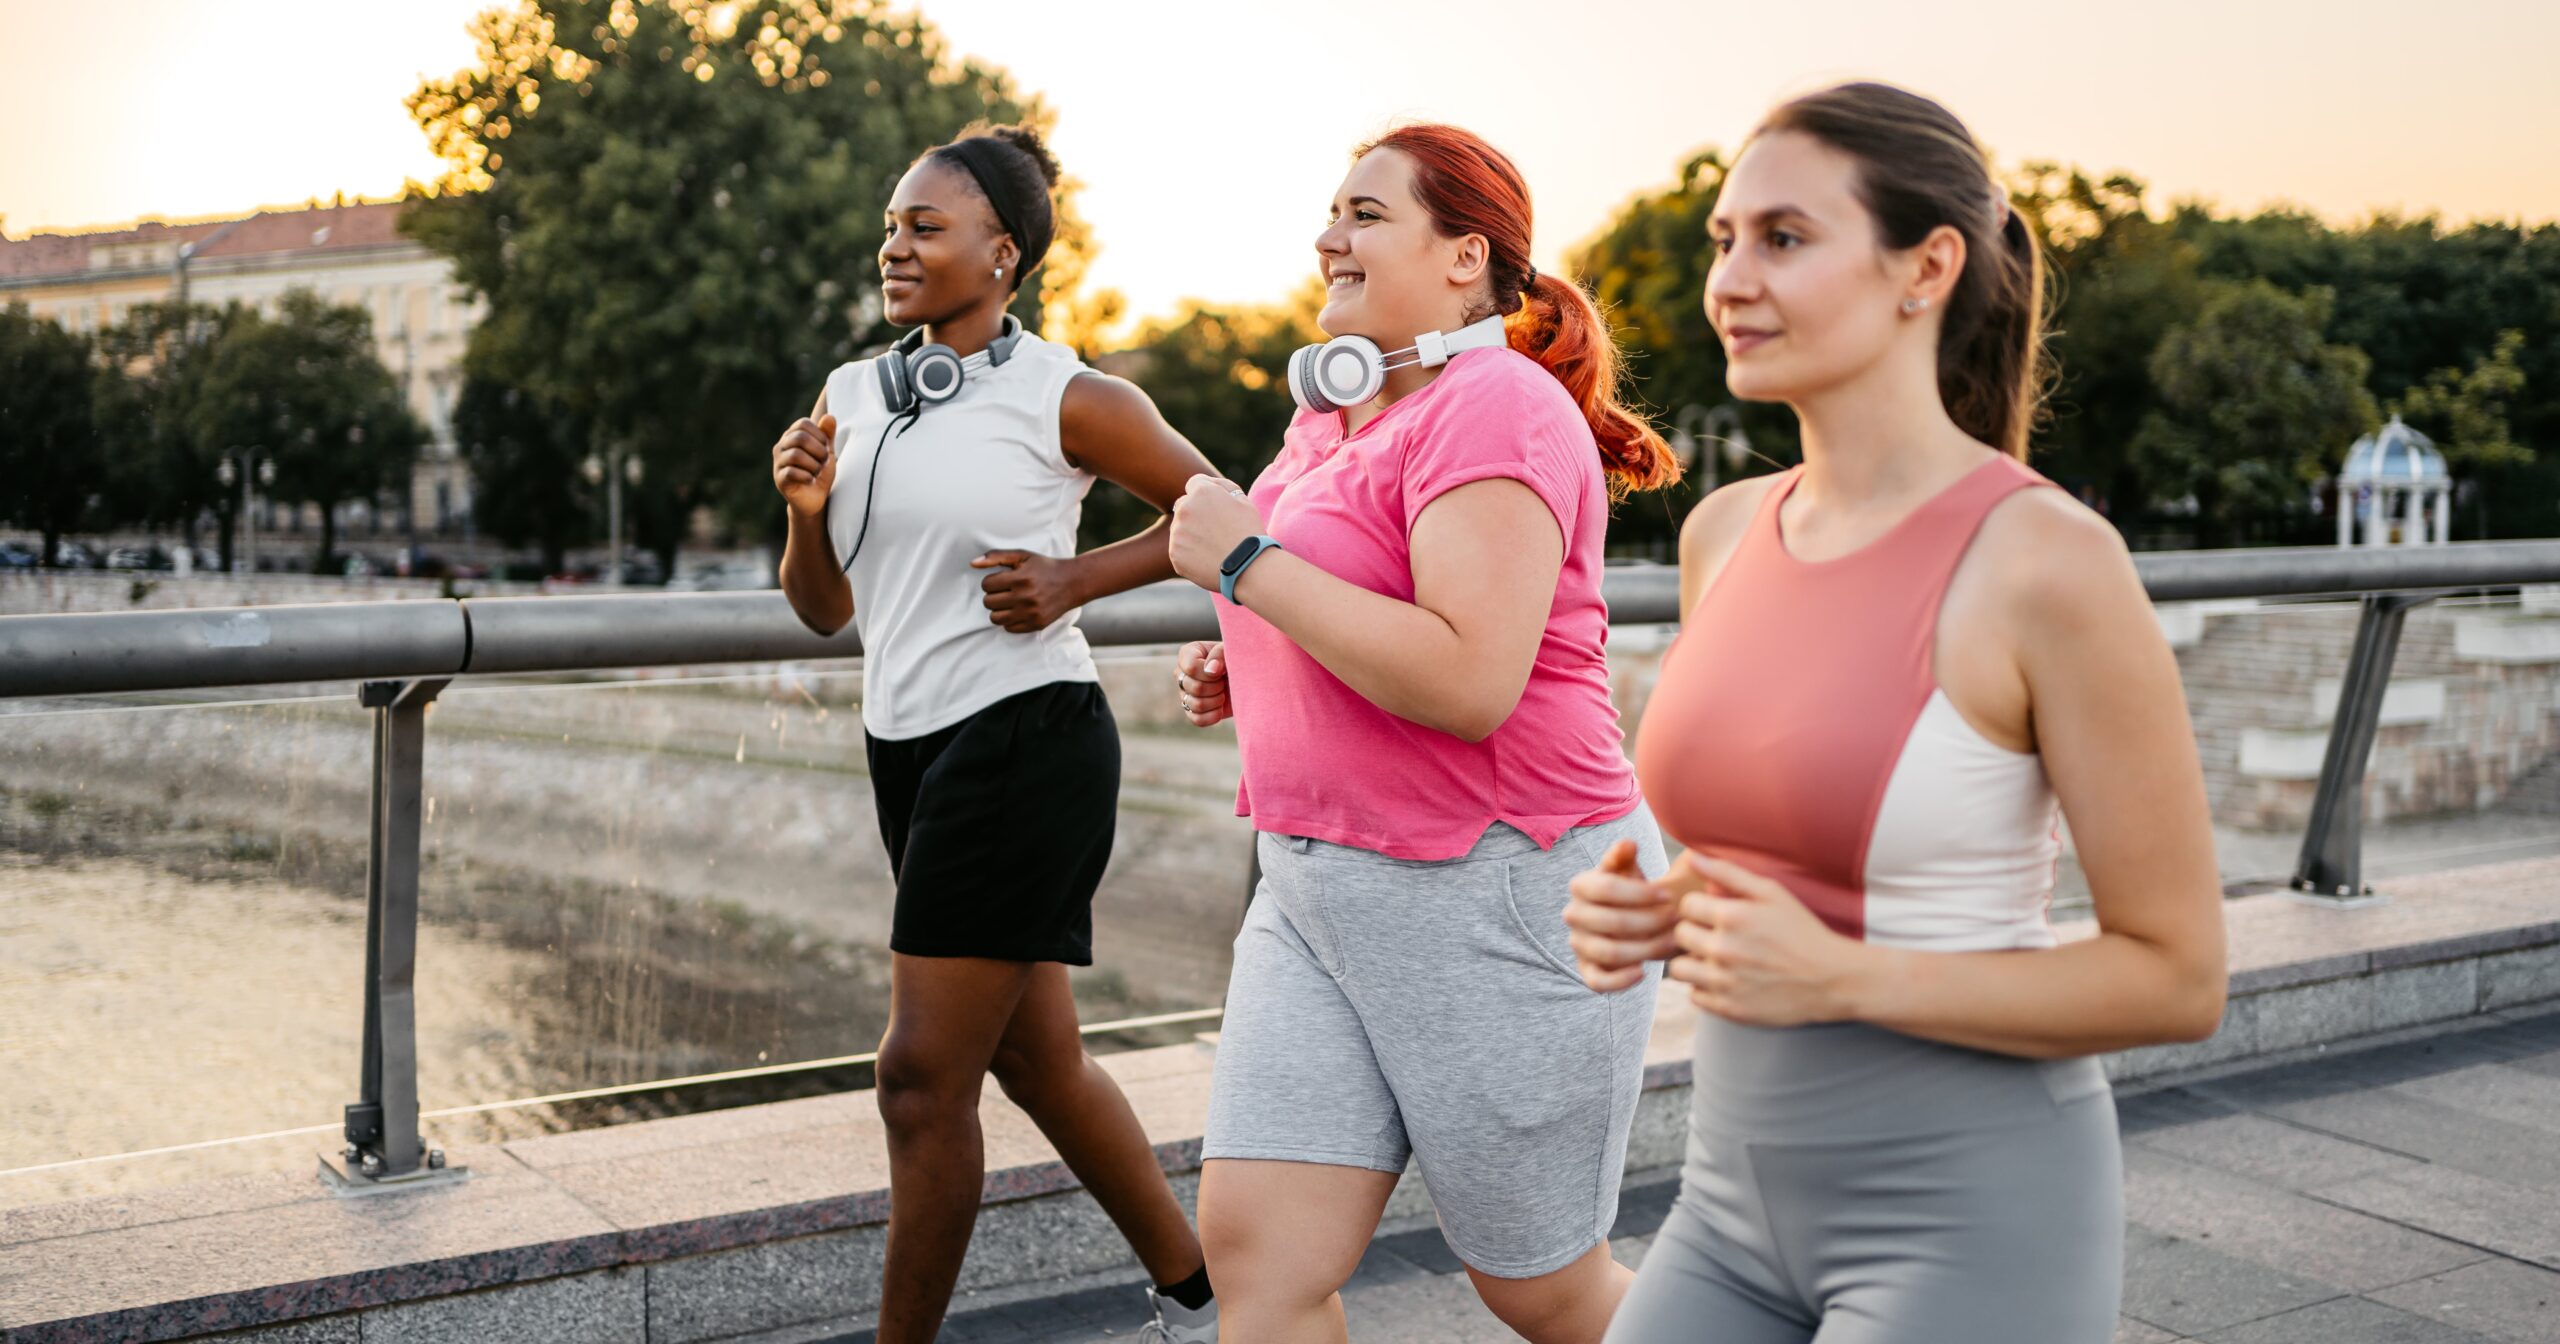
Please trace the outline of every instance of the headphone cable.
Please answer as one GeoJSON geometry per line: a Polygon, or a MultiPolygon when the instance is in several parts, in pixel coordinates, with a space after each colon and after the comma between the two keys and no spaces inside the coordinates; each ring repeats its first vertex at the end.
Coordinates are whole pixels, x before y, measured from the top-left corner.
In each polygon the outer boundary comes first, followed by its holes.
{"type": "Polygon", "coordinates": [[[848,574],[853,563],[857,560],[869,527],[876,492],[877,472],[887,441],[893,429],[901,436],[920,416],[922,407],[921,403],[898,416],[894,416],[885,427],[875,449],[866,484],[865,506],[855,545],[844,563],[842,572],[848,574]]]}

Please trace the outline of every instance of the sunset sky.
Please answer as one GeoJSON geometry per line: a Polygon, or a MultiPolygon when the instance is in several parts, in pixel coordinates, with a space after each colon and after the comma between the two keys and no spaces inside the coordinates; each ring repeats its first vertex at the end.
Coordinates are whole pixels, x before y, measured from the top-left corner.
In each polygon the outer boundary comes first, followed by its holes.
{"type": "MultiPolygon", "coordinates": [[[[1955,0],[1929,7],[1875,0],[1780,6],[1677,0],[1476,0],[1458,5],[1336,0],[937,0],[922,7],[960,50],[1003,66],[1060,112],[1056,144],[1104,248],[1092,280],[1124,291],[1139,314],[1167,312],[1180,297],[1277,299],[1313,268],[1310,244],[1351,145],[1402,118],[1445,118],[1477,129],[1517,158],[1537,195],[1539,264],[1550,267],[1631,194],[1664,182],[1687,150],[1736,140],[1773,99],[1846,77],[1887,78],[1941,98],[2007,162],[2043,158],[2134,172],[2154,184],[2154,203],[2195,195],[2238,209],[2285,200],[2343,219],[2378,208],[2454,216],[2560,219],[2560,7],[2545,0],[2447,0],[2427,5],[2346,0],[2172,0],[2091,6],[1955,0]]],[[[447,74],[472,56],[463,24],[486,0],[132,0],[112,6],[0,0],[0,227],[13,237],[39,229],[226,213],[344,191],[378,197],[437,170],[400,103],[425,74],[447,74]]]]}

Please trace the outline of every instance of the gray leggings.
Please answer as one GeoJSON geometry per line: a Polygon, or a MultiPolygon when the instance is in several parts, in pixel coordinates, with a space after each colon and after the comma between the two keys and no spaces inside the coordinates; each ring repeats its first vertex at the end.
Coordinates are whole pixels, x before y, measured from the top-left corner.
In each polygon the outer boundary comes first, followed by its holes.
{"type": "Polygon", "coordinates": [[[1858,1024],[1763,1030],[1709,1019],[1700,1028],[1689,1149],[1680,1192],[1606,1338],[1615,1344],[2105,1344],[2115,1333],[2121,1290],[2123,1230],[2120,1151],[2113,1100],[2095,1060],[2035,1062],[1945,1046],[1858,1024]]]}

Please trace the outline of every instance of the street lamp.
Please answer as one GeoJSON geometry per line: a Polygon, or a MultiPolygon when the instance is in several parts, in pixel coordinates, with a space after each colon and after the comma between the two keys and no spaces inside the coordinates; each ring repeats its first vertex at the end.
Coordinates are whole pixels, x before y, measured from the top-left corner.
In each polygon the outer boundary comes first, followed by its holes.
{"type": "Polygon", "coordinates": [[[241,490],[241,500],[237,513],[241,544],[233,559],[232,573],[255,573],[256,526],[252,511],[252,481],[263,487],[272,488],[276,472],[272,457],[260,459],[253,471],[247,465],[256,452],[255,446],[235,446],[226,450],[217,465],[217,480],[226,490],[237,482],[241,490]],[[241,465],[235,467],[235,456],[241,465]]]}
{"type": "Polygon", "coordinates": [[[607,486],[609,519],[609,559],[607,585],[622,587],[624,565],[622,492],[625,482],[636,488],[643,479],[642,463],[638,457],[626,457],[621,447],[609,448],[611,466],[591,453],[581,463],[582,474],[591,486],[601,484],[607,486]]]}

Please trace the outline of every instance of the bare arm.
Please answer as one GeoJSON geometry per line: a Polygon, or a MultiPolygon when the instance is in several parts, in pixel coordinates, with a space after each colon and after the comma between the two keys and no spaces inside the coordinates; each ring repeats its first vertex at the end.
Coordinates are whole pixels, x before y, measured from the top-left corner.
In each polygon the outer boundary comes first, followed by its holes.
{"type": "MultiPolygon", "coordinates": [[[[1314,559],[1279,551],[1258,559],[1235,587],[1238,601],[1270,623],[1364,698],[1393,715],[1473,742],[1491,735],[1510,716],[1526,686],[1555,596],[1565,546],[1557,519],[1535,492],[1515,479],[1493,478],[1455,487],[1427,504],[1413,522],[1408,546],[1416,596],[1409,603],[1333,576],[1314,559]]],[[[1231,495],[1225,483],[1206,477],[1194,481],[1176,511],[1174,559],[1183,576],[1215,589],[1218,565],[1232,545],[1260,529],[1253,507],[1231,495]]]]}
{"type": "Polygon", "coordinates": [[[781,588],[802,622],[821,635],[833,635],[851,621],[855,610],[852,589],[835,554],[827,525],[828,500],[835,480],[834,418],[827,413],[823,389],[809,416],[789,426],[773,448],[774,483],[787,503],[787,538],[778,574],[781,588]]]}
{"type": "MultiPolygon", "coordinates": [[[[1142,390],[1118,377],[1090,374],[1070,380],[1060,406],[1061,445],[1070,460],[1161,510],[1169,509],[1191,477],[1213,471],[1210,463],[1162,415],[1142,390]]],[[[1095,599],[1173,577],[1167,521],[1162,517],[1130,537],[1069,557],[1043,557],[1020,551],[992,552],[975,563],[998,570],[981,581],[994,622],[1017,634],[1039,629],[1095,599]]]]}

